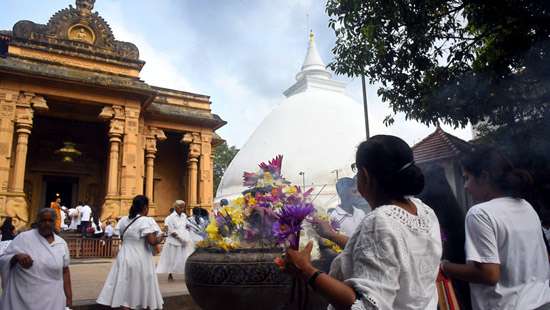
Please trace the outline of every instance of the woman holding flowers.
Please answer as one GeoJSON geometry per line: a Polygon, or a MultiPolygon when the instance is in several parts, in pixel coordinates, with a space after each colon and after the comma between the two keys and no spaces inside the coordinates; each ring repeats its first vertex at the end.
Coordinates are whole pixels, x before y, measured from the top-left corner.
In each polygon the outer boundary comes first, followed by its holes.
{"type": "Polygon", "coordinates": [[[358,190],[368,201],[373,210],[364,219],[350,238],[336,234],[325,221],[316,223],[320,235],[335,242],[344,247],[343,252],[332,263],[330,274],[324,274],[312,266],[310,255],[312,246],[310,242],[303,251],[288,250],[284,262],[281,258],[275,262],[284,270],[291,270],[301,277],[331,304],[330,309],[437,309],[436,278],[442,251],[438,221],[433,211],[419,200],[410,197],[421,192],[424,185],[424,180],[421,170],[414,164],[412,150],[404,141],[394,136],[377,135],[362,143],[358,148],[356,155],[356,162],[358,170],[358,190]]]}

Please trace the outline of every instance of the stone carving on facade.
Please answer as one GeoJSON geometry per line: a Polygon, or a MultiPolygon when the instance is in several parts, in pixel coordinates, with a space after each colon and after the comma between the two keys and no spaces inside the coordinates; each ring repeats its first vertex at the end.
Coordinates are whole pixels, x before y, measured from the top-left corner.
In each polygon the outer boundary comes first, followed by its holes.
{"type": "Polygon", "coordinates": [[[14,25],[13,30],[14,43],[17,43],[17,39],[31,40],[51,45],[55,45],[93,52],[98,52],[131,60],[139,60],[139,50],[134,44],[115,40],[112,30],[108,24],[97,12],[91,13],[95,0],[76,0],[76,8],[71,5],[67,8],[61,10],[52,16],[46,25],[37,24],[30,21],[20,21],[14,25]]]}
{"type": "Polygon", "coordinates": [[[5,213],[6,217],[11,217],[14,225],[17,229],[21,229],[29,225],[29,211],[27,203],[25,197],[20,196],[18,197],[8,197],[6,202],[5,213]]]}
{"type": "Polygon", "coordinates": [[[192,133],[184,133],[183,138],[182,137],[181,142],[189,145],[189,158],[195,158],[195,159],[199,157],[201,153],[201,144],[200,133],[194,132],[192,133]]]}

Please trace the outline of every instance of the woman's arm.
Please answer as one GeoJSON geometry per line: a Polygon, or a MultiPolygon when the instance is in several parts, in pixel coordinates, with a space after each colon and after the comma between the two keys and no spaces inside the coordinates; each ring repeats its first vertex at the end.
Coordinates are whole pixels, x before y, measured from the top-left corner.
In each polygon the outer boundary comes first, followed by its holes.
{"type": "Polygon", "coordinates": [[[72,290],[70,272],[69,267],[64,267],[63,270],[63,285],[64,291],[66,298],[66,306],[68,307],[72,307],[72,290]]]}
{"type": "Polygon", "coordinates": [[[348,237],[335,231],[331,226],[329,222],[319,219],[315,219],[311,222],[313,227],[320,237],[327,239],[335,243],[342,248],[345,247],[349,239],[348,237]]]}
{"type": "Polygon", "coordinates": [[[157,236],[157,233],[155,232],[146,235],[146,239],[147,243],[151,245],[151,246],[155,246],[161,243],[163,243],[162,242],[164,238],[161,234],[161,236],[157,236]]]}
{"type": "MultiPolygon", "coordinates": [[[[313,283],[309,283],[314,287],[316,291],[327,299],[327,301],[337,309],[348,309],[356,302],[356,295],[354,290],[344,283],[326,274],[320,274],[313,283]]],[[[289,249],[287,252],[287,262],[292,264],[286,264],[276,260],[276,263],[283,269],[293,270],[306,281],[307,281],[319,270],[311,265],[311,251],[314,244],[310,241],[302,251],[297,251],[289,249]]]]}
{"type": "MultiPolygon", "coordinates": [[[[355,291],[350,286],[324,273],[318,276],[312,284],[316,291],[321,295],[332,305],[337,309],[349,309],[356,301],[357,297],[355,291]]],[[[306,282],[317,270],[311,265],[302,271],[302,277],[306,282]]]]}
{"type": "Polygon", "coordinates": [[[466,264],[458,264],[445,261],[441,263],[441,268],[444,274],[448,275],[449,277],[454,278],[468,282],[494,286],[500,281],[500,264],[469,262],[466,264]]]}

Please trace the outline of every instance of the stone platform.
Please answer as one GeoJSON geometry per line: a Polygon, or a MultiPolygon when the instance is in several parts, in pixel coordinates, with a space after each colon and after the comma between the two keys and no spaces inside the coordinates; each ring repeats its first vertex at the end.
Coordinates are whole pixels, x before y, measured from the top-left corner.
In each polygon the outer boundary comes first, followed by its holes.
{"type": "MultiPolygon", "coordinates": [[[[114,259],[73,259],[71,262],[71,272],[73,296],[73,309],[83,310],[110,309],[96,304],[95,300],[99,294],[102,288],[111,266],[114,259]]],[[[172,309],[201,310],[194,303],[186,288],[183,275],[174,275],[175,281],[167,281],[167,275],[158,275],[160,288],[165,302],[164,309],[172,309]]],[[[160,257],[156,256],[155,261],[160,257]]]]}

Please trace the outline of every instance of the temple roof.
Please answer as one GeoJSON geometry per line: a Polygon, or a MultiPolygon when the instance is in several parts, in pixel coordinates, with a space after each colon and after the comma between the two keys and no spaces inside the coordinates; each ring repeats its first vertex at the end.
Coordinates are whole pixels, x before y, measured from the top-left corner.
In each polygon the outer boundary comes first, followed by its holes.
{"type": "Polygon", "coordinates": [[[420,164],[422,163],[458,157],[465,152],[471,150],[472,146],[471,144],[444,131],[438,126],[434,132],[412,147],[414,155],[415,161],[420,164]]]}
{"type": "Polygon", "coordinates": [[[139,50],[134,44],[115,40],[113,33],[108,23],[96,12],[92,13],[95,0],[76,0],[76,8],[71,5],[67,8],[61,10],[54,14],[45,25],[26,20],[19,21],[13,27],[11,33],[4,31],[5,35],[11,35],[11,46],[30,46],[35,49],[41,49],[49,51],[56,50],[60,52],[77,52],[83,55],[98,57],[107,60],[120,62],[140,70],[145,63],[139,59],[139,50]]]}
{"type": "Polygon", "coordinates": [[[76,7],[70,6],[54,14],[46,24],[38,24],[31,21],[23,20],[16,23],[11,30],[0,30],[0,74],[8,74],[22,78],[45,79],[111,89],[141,96],[145,114],[158,120],[183,121],[194,125],[216,129],[226,124],[219,116],[211,113],[209,96],[182,91],[152,86],[139,79],[139,73],[146,62],[139,59],[139,50],[133,43],[117,41],[108,23],[96,12],[92,12],[95,0],[76,0],[76,7]]]}

